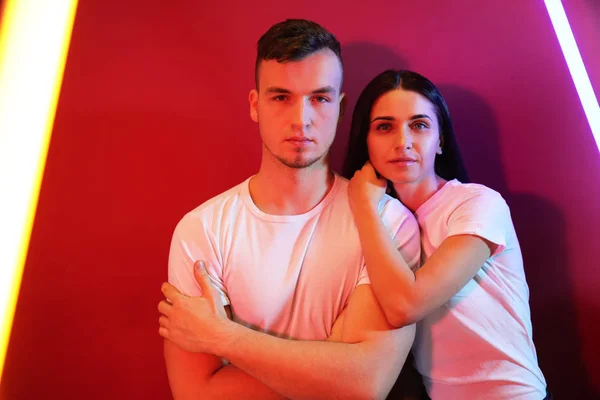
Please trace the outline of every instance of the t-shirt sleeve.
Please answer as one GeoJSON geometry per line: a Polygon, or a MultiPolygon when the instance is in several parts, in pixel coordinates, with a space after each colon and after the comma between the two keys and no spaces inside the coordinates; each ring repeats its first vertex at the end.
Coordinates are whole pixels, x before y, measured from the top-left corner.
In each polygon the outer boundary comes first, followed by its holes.
{"type": "Polygon", "coordinates": [[[363,262],[360,271],[358,281],[356,286],[363,284],[370,284],[370,279],[368,275],[366,265],[363,259],[363,262]]]}
{"type": "Polygon", "coordinates": [[[397,200],[391,198],[388,202],[382,212],[382,220],[385,222],[399,252],[412,271],[415,272],[420,266],[421,253],[420,232],[418,222],[410,210],[397,200]]]}
{"type": "Polygon", "coordinates": [[[475,235],[487,240],[497,245],[496,249],[492,255],[493,256],[501,252],[507,247],[508,223],[511,218],[508,206],[500,194],[490,189],[482,189],[466,193],[465,199],[450,215],[448,221],[448,231],[447,236],[461,235],[466,234],[475,235]]]}
{"type": "Polygon", "coordinates": [[[179,222],[174,231],[171,242],[168,265],[168,281],[182,293],[189,296],[198,296],[202,294],[201,288],[194,276],[193,267],[195,261],[202,260],[205,264],[210,280],[219,293],[223,306],[231,304],[222,278],[223,268],[217,250],[216,241],[213,234],[205,227],[203,221],[199,218],[192,218],[189,213],[179,222]]]}

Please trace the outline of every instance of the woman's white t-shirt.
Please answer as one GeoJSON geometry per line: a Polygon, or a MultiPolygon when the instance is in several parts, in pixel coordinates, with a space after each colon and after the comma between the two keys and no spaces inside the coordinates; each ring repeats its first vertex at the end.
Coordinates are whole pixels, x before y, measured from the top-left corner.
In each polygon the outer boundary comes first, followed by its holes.
{"type": "Polygon", "coordinates": [[[448,236],[468,234],[479,236],[497,245],[497,249],[466,285],[442,306],[417,324],[417,335],[413,349],[417,368],[422,375],[429,395],[433,399],[543,399],[546,394],[546,382],[538,364],[535,346],[533,342],[529,303],[529,291],[524,272],[521,252],[508,206],[499,193],[479,184],[463,184],[456,180],[451,180],[415,212],[421,229],[423,258],[427,260],[448,236]]]}

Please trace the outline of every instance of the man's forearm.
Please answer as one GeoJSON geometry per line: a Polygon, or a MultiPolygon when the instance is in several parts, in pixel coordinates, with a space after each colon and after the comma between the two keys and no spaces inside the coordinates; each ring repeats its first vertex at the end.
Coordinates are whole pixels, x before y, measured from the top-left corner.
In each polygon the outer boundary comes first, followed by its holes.
{"type": "Polygon", "coordinates": [[[198,399],[218,399],[253,400],[257,399],[272,400],[284,400],[285,397],[274,391],[258,380],[235,366],[229,364],[216,371],[214,375],[209,379],[206,389],[198,399]]]}
{"type": "Polygon", "coordinates": [[[257,399],[280,400],[284,398],[258,380],[230,364],[223,367],[221,360],[213,355],[187,352],[170,341],[164,341],[164,353],[170,387],[174,400],[223,399],[257,399]]]}
{"type": "MultiPolygon", "coordinates": [[[[403,351],[408,352],[407,338],[396,335],[392,341],[369,340],[355,344],[313,341],[299,341],[282,339],[248,329],[240,325],[231,324],[228,329],[228,340],[217,351],[239,368],[285,396],[293,399],[372,398],[385,398],[403,364],[406,354],[402,355],[403,351]]],[[[389,331],[371,334],[374,335],[390,335],[389,331]]]]}

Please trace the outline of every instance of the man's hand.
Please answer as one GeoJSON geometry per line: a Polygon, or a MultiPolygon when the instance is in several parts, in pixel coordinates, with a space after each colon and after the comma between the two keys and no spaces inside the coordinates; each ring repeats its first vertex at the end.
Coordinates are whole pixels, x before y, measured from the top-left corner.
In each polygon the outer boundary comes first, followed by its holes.
{"type": "Polygon", "coordinates": [[[376,171],[370,162],[368,160],[361,170],[356,171],[348,186],[348,193],[350,206],[353,212],[357,212],[362,207],[368,206],[376,209],[380,200],[382,199],[386,191],[387,185],[387,180],[384,178],[378,178],[376,171]]]}
{"type": "Polygon", "coordinates": [[[166,300],[161,301],[158,306],[158,310],[162,314],[159,319],[159,334],[183,349],[191,352],[206,353],[217,355],[215,351],[216,346],[221,344],[225,329],[230,322],[224,307],[221,303],[219,294],[212,284],[202,261],[195,261],[194,266],[194,275],[202,290],[202,296],[196,297],[190,297],[182,294],[173,286],[166,282],[161,286],[161,290],[165,296],[166,300]]]}

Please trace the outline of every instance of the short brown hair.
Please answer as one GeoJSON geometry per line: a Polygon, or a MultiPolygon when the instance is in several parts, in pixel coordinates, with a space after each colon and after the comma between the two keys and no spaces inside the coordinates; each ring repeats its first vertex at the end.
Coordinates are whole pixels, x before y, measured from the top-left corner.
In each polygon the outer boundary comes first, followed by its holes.
{"type": "Polygon", "coordinates": [[[260,63],[264,60],[275,60],[280,63],[294,61],[298,61],[316,52],[326,48],[332,50],[339,60],[343,68],[340,43],[335,36],[320,25],[312,21],[301,19],[288,19],[272,26],[266,33],[262,35],[257,44],[257,55],[255,67],[255,80],[256,88],[258,88],[258,75],[260,63]]]}

